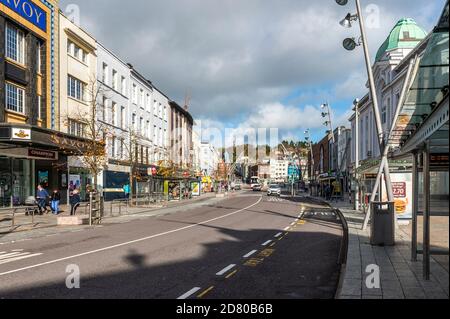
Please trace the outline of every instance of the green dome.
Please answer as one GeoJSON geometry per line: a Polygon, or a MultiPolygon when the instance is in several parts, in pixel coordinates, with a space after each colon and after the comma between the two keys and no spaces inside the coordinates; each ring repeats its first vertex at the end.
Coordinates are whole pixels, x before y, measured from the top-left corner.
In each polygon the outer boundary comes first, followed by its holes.
{"type": "Polygon", "coordinates": [[[399,48],[405,48],[412,49],[416,47],[428,34],[420,27],[417,24],[414,19],[408,18],[402,18],[396,25],[390,33],[390,34],[378,51],[376,58],[376,62],[381,61],[385,53],[391,50],[399,48]]]}

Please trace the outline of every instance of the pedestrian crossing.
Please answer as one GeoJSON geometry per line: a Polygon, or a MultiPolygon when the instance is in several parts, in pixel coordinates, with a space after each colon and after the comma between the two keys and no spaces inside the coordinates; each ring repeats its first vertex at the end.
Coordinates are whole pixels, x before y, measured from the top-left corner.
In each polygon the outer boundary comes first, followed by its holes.
{"type": "Polygon", "coordinates": [[[284,200],[282,198],[278,197],[268,197],[267,200],[269,202],[284,202],[284,200]]]}
{"type": "Polygon", "coordinates": [[[8,251],[0,251],[0,265],[1,265],[14,262],[23,260],[35,257],[42,255],[42,253],[35,253],[25,252],[25,251],[21,249],[16,249],[18,250],[14,250],[7,252],[8,251]]]}

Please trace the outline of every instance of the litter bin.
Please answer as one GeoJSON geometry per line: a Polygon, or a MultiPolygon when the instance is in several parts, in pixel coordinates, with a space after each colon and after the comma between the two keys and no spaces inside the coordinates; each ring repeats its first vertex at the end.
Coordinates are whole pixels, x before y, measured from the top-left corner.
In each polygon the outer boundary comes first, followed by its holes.
{"type": "Polygon", "coordinates": [[[392,202],[373,202],[371,205],[372,216],[371,231],[371,244],[379,246],[395,246],[395,204],[392,202]]]}

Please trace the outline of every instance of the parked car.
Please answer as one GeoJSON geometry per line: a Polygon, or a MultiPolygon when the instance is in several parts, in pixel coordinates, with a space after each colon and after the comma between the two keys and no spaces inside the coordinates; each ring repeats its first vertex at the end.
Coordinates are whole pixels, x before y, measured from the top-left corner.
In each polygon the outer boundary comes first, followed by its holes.
{"type": "Polygon", "coordinates": [[[281,186],[277,184],[271,184],[270,186],[269,184],[268,195],[269,196],[281,196],[281,186]]]}
{"type": "Polygon", "coordinates": [[[255,192],[261,192],[262,190],[262,185],[258,184],[254,184],[256,185],[253,185],[252,190],[255,192]]]}

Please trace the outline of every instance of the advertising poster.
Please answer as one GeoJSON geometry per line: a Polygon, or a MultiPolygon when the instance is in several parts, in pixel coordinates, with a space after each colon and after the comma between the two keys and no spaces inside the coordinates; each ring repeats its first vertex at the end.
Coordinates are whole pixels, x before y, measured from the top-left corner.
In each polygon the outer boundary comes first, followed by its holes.
{"type": "Polygon", "coordinates": [[[192,191],[192,195],[195,196],[200,196],[200,191],[201,191],[200,187],[200,183],[198,182],[193,182],[191,183],[192,191]]]}
{"type": "MultiPolygon", "coordinates": [[[[395,208],[395,213],[399,219],[412,219],[412,173],[395,173],[391,175],[394,196],[395,208]]],[[[383,188],[383,200],[387,202],[387,195],[384,185],[383,188]]]]}
{"type": "Polygon", "coordinates": [[[69,189],[72,191],[76,189],[81,189],[81,176],[79,175],[69,175],[69,189]]]}
{"type": "Polygon", "coordinates": [[[49,171],[38,171],[38,184],[44,186],[44,187],[48,187],[49,183],[49,171]]]}

